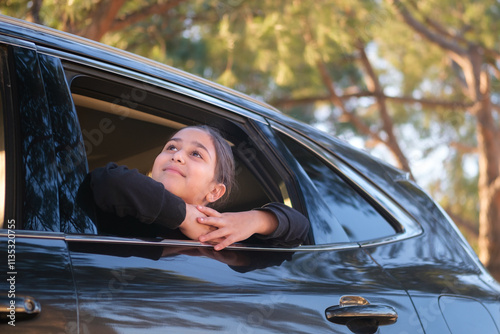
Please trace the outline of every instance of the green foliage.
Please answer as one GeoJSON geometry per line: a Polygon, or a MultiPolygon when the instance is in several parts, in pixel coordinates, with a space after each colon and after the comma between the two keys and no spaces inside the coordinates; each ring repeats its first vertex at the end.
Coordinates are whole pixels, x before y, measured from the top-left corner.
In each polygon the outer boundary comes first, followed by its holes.
{"type": "Polygon", "coordinates": [[[28,0],[5,0],[3,4],[3,5],[0,6],[0,14],[1,14],[18,18],[23,19],[25,19],[29,10],[29,5],[30,1],[28,0]]]}

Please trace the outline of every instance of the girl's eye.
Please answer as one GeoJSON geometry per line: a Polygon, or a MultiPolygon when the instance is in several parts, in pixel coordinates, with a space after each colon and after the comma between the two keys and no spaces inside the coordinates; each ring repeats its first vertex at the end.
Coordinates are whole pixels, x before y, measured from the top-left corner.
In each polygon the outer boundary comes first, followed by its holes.
{"type": "Polygon", "coordinates": [[[165,149],[167,151],[175,151],[178,149],[173,145],[167,145],[165,149]]]}
{"type": "Polygon", "coordinates": [[[202,158],[202,156],[198,151],[194,151],[193,150],[192,155],[198,158],[202,158]]]}

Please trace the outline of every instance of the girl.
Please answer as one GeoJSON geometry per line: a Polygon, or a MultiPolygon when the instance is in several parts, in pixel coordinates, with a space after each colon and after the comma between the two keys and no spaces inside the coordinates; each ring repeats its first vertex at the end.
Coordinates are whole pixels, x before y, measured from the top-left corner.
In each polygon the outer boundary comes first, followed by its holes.
{"type": "Polygon", "coordinates": [[[95,206],[94,215],[100,230],[108,233],[132,236],[153,236],[172,237],[172,231],[177,229],[191,239],[213,244],[215,250],[220,250],[234,243],[254,236],[269,243],[284,246],[295,246],[305,241],[309,227],[309,222],[301,213],[280,203],[270,203],[262,208],[236,213],[221,213],[210,207],[228,197],[234,181],[234,160],[231,149],[227,143],[215,129],[207,126],[193,126],[184,128],[174,134],[154,161],[151,178],[122,166],[111,163],[90,173],[86,181],[95,206]]]}

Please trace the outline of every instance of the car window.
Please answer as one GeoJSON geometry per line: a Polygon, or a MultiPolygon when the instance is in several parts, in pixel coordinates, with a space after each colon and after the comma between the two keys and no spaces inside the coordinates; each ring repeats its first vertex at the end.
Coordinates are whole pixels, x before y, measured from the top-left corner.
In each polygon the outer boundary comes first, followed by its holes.
{"type": "Polygon", "coordinates": [[[58,207],[56,166],[52,163],[54,159],[54,145],[52,133],[52,127],[48,112],[48,108],[36,52],[28,49],[13,47],[14,69],[17,96],[14,97],[18,100],[21,136],[22,164],[24,171],[23,217],[22,222],[25,229],[48,231],[59,231],[59,212],[58,207]]]}
{"type": "MultiPolygon", "coordinates": [[[[359,190],[352,185],[348,178],[332,168],[329,164],[308,148],[283,133],[279,133],[280,138],[311,180],[316,192],[315,196],[309,199],[309,203],[320,200],[329,207],[328,213],[331,224],[338,221],[351,241],[363,241],[387,237],[395,234],[396,230],[373,205],[366,200],[359,190]]],[[[329,243],[337,241],[339,237],[334,235],[333,229],[328,229],[311,222],[316,243],[329,243]]]]}
{"type": "Polygon", "coordinates": [[[166,90],[161,90],[157,87],[96,71],[89,73],[88,69],[81,68],[74,64],[65,64],[66,72],[80,124],[89,170],[104,166],[110,162],[125,165],[130,169],[135,168],[145,175],[149,175],[154,160],[170,136],[186,125],[207,124],[221,130],[231,146],[236,160],[236,178],[237,186],[223,211],[234,211],[247,210],[261,206],[272,201],[285,202],[286,196],[280,187],[282,181],[279,174],[270,164],[264,153],[249,135],[251,130],[246,119],[227,113],[201,101],[176,95],[166,90]]]}
{"type": "Polygon", "coordinates": [[[13,46],[14,72],[16,87],[15,91],[19,109],[20,133],[24,179],[22,229],[43,231],[84,233],[94,230],[93,225],[74,204],[74,196],[87,171],[82,142],[67,84],[59,59],[45,55],[37,54],[34,50],[13,46]]]}
{"type": "Polygon", "coordinates": [[[95,232],[94,224],[88,219],[80,207],[74,205],[78,189],[88,171],[84,147],[76,112],[73,105],[69,89],[61,63],[58,58],[43,55],[39,55],[39,60],[49,111],[52,131],[57,179],[57,192],[60,220],[60,231],[68,233],[84,233],[95,232]]]}

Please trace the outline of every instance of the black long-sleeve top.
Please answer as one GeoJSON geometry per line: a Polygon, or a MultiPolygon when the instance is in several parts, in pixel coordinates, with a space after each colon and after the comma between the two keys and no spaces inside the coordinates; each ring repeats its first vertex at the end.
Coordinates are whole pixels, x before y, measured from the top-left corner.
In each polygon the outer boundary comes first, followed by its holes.
{"type": "MultiPolygon", "coordinates": [[[[185,220],[186,210],[186,204],[182,199],[166,190],[162,184],[142,174],[137,169],[129,169],[125,166],[119,166],[114,163],[110,163],[104,167],[96,169],[87,175],[79,191],[79,198],[83,200],[83,207],[89,212],[98,226],[100,233],[132,237],[146,237],[185,238],[177,228],[185,220]]],[[[281,203],[272,202],[258,209],[273,213],[278,221],[278,228],[270,235],[255,235],[259,239],[268,244],[289,247],[297,246],[306,240],[309,229],[309,220],[299,212],[281,203]]]]}

